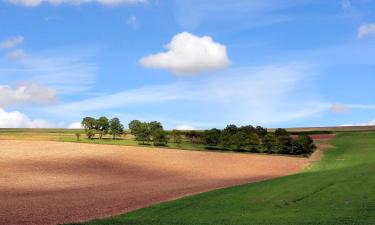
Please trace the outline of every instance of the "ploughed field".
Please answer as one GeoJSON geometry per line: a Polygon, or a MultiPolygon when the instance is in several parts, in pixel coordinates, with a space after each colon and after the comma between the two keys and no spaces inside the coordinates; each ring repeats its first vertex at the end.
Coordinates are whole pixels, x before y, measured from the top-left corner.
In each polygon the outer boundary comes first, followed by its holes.
{"type": "Polygon", "coordinates": [[[121,214],[161,202],[205,191],[292,174],[301,170],[309,164],[309,159],[305,158],[248,154],[191,151],[125,146],[85,144],[44,141],[9,140],[0,140],[0,224],[49,224],[64,223],[81,221],[121,214]]]}

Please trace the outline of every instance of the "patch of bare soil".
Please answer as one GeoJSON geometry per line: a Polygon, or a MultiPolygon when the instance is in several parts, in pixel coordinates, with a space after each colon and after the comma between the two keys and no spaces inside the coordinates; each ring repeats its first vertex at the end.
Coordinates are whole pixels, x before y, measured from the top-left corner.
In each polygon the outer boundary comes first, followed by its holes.
{"type": "Polygon", "coordinates": [[[0,224],[47,224],[66,223],[76,221],[83,221],[120,214],[161,202],[197,193],[230,186],[283,176],[295,173],[306,167],[310,162],[306,158],[227,153],[188,151],[151,148],[68,143],[44,141],[28,141],[6,140],[0,142],[0,224]]]}

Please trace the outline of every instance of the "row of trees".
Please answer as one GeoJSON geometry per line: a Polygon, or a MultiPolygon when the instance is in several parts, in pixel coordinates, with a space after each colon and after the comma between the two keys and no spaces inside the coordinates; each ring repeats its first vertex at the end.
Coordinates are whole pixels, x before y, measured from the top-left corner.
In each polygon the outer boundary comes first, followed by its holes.
{"type": "MultiPolygon", "coordinates": [[[[149,122],[145,122],[137,120],[133,120],[128,125],[131,133],[139,144],[147,144],[151,142],[157,146],[165,146],[170,141],[178,145],[184,143],[205,145],[206,149],[225,150],[237,151],[286,154],[301,155],[307,155],[313,152],[315,147],[312,138],[306,134],[292,135],[285,129],[277,129],[273,132],[269,132],[267,129],[260,126],[254,127],[250,125],[238,127],[232,124],[223,129],[218,129],[214,128],[209,130],[199,131],[178,131],[180,130],[165,131],[161,123],[156,121],[149,122]]],[[[124,133],[124,127],[118,118],[109,119],[103,116],[97,119],[90,117],[85,117],[82,121],[82,125],[85,129],[88,138],[92,140],[97,133],[100,139],[107,134],[111,134],[114,139],[124,133]]]]}
{"type": "Polygon", "coordinates": [[[134,120],[130,122],[128,126],[132,135],[134,135],[137,142],[141,144],[152,141],[154,145],[159,146],[163,146],[167,145],[168,141],[167,133],[165,132],[163,127],[161,123],[156,121],[148,122],[142,122],[138,120],[134,120]]]}
{"type": "Polygon", "coordinates": [[[99,135],[99,139],[102,139],[103,135],[110,134],[113,136],[113,139],[123,134],[124,130],[124,126],[123,125],[117,117],[113,118],[110,121],[107,117],[103,116],[97,119],[96,119],[92,117],[87,117],[83,118],[81,124],[84,129],[86,134],[89,139],[93,139],[97,133],[99,135]]]}
{"type": "Polygon", "coordinates": [[[208,147],[241,151],[259,152],[268,153],[291,154],[295,155],[310,154],[315,148],[312,138],[310,136],[303,134],[293,137],[284,129],[278,129],[273,132],[268,132],[267,129],[260,126],[254,127],[250,125],[246,126],[238,127],[234,125],[228,125],[225,129],[221,130],[217,129],[205,130],[200,136],[204,144],[208,145],[208,147]]]}
{"type": "Polygon", "coordinates": [[[224,130],[214,128],[209,130],[199,131],[186,131],[186,132],[174,130],[170,133],[170,139],[175,143],[180,144],[184,138],[184,140],[192,144],[202,144],[206,146],[206,149],[219,150],[226,150],[248,152],[252,152],[271,153],[301,155],[307,155],[313,152],[315,147],[312,138],[306,134],[292,135],[284,129],[278,129],[273,132],[268,132],[268,130],[260,126],[254,127],[250,125],[246,126],[238,127],[234,125],[228,125],[224,130]]]}

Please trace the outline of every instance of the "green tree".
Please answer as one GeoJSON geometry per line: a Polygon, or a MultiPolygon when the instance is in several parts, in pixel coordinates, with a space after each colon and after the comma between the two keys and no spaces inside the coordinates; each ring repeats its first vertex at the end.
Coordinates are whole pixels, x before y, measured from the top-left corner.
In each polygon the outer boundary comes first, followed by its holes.
{"type": "Polygon", "coordinates": [[[217,146],[219,144],[220,140],[221,130],[214,128],[213,129],[207,130],[204,131],[203,135],[204,143],[207,145],[213,146],[217,146]]]}
{"type": "Polygon", "coordinates": [[[142,122],[138,120],[132,120],[128,125],[129,128],[131,132],[131,134],[135,135],[140,126],[141,126],[142,122]]]}
{"type": "Polygon", "coordinates": [[[153,132],[161,130],[163,130],[163,127],[161,123],[157,121],[153,121],[149,123],[149,128],[152,135],[153,133],[153,132]]]}
{"type": "Polygon", "coordinates": [[[276,148],[277,144],[276,142],[275,135],[270,133],[268,134],[263,138],[262,143],[264,148],[264,152],[269,153],[273,153],[275,148],[276,148]]]}
{"type": "Polygon", "coordinates": [[[166,133],[163,129],[157,129],[152,132],[152,140],[155,146],[163,146],[167,145],[168,141],[166,133]]]}
{"type": "Polygon", "coordinates": [[[233,142],[236,142],[235,138],[232,137],[238,132],[238,129],[236,125],[230,124],[231,125],[227,125],[227,127],[222,130],[220,137],[220,145],[225,148],[232,148],[230,147],[236,143],[233,142]]]}
{"type": "Polygon", "coordinates": [[[149,128],[149,124],[145,122],[141,122],[143,123],[139,124],[139,128],[138,126],[135,133],[134,132],[135,138],[135,140],[139,142],[140,143],[145,144],[146,141],[150,141],[151,137],[150,129],[149,128]]]}
{"type": "Polygon", "coordinates": [[[302,134],[301,136],[300,134],[296,140],[293,140],[291,154],[302,155],[300,154],[306,155],[311,154],[314,150],[316,146],[314,144],[313,140],[310,136],[302,134]]]}
{"type": "Polygon", "coordinates": [[[96,120],[95,118],[90,117],[86,117],[82,120],[81,124],[84,129],[86,134],[89,139],[93,139],[95,135],[96,125],[97,125],[96,120]]]}
{"type": "Polygon", "coordinates": [[[279,153],[282,153],[287,154],[291,153],[292,147],[292,139],[289,133],[284,129],[283,129],[280,128],[275,131],[275,136],[277,144],[279,149],[279,153]]]}
{"type": "Polygon", "coordinates": [[[259,138],[262,139],[266,136],[268,132],[266,128],[264,128],[261,126],[257,126],[255,129],[255,131],[259,138]]]}
{"type": "Polygon", "coordinates": [[[119,135],[123,134],[124,128],[120,121],[116,116],[115,118],[111,119],[110,122],[109,127],[110,125],[110,132],[112,135],[114,140],[115,138],[116,140],[116,136],[121,136],[119,135]]]}
{"type": "Polygon", "coordinates": [[[99,138],[102,139],[102,136],[107,134],[109,131],[110,126],[108,118],[104,116],[100,117],[96,122],[96,130],[97,130],[99,134],[99,138]]]}

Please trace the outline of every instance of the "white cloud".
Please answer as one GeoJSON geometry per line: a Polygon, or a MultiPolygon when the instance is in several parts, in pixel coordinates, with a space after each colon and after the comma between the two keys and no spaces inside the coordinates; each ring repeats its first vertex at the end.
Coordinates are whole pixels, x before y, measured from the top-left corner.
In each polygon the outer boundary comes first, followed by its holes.
{"type": "Polygon", "coordinates": [[[375,35],[375,23],[371,24],[362,24],[358,29],[358,37],[361,38],[362,38],[369,35],[375,35]]]}
{"type": "Polygon", "coordinates": [[[332,112],[337,113],[344,113],[349,111],[349,109],[347,105],[339,103],[336,103],[332,105],[331,110],[332,112]]]}
{"type": "Polygon", "coordinates": [[[8,112],[1,108],[0,109],[0,128],[48,128],[55,127],[55,126],[47,121],[43,120],[35,120],[31,119],[27,116],[21,112],[17,111],[8,112]]]}
{"type": "Polygon", "coordinates": [[[57,98],[57,93],[55,89],[48,87],[39,85],[34,83],[29,82],[21,84],[12,87],[8,85],[0,85],[0,107],[22,104],[50,104],[56,102],[57,98]]]}
{"type": "Polygon", "coordinates": [[[21,60],[26,58],[27,56],[26,52],[22,49],[16,49],[12,51],[8,53],[7,53],[6,57],[9,59],[16,60],[21,60]]]}
{"type": "Polygon", "coordinates": [[[0,43],[0,48],[3,49],[13,48],[16,47],[24,42],[24,37],[20,35],[14,37],[12,37],[8,39],[1,42],[0,43]]]}
{"type": "Polygon", "coordinates": [[[212,38],[208,36],[198,37],[190,33],[184,32],[174,36],[171,42],[165,46],[168,51],[167,52],[150,55],[141,59],[140,62],[145,67],[155,68],[171,70],[178,74],[192,74],[212,70],[221,69],[227,67],[230,63],[227,53],[226,46],[216,42],[214,42],[212,38]]]}
{"type": "Polygon", "coordinates": [[[72,123],[66,128],[71,129],[82,129],[83,128],[80,122],[75,122],[73,123],[72,123]]]}
{"type": "Polygon", "coordinates": [[[351,8],[351,1],[349,0],[341,0],[341,7],[345,10],[347,10],[351,8]]]}
{"type": "Polygon", "coordinates": [[[197,130],[199,129],[195,127],[190,125],[179,125],[174,128],[177,130],[197,130]]]}
{"type": "Polygon", "coordinates": [[[148,0],[5,0],[9,3],[16,5],[27,7],[34,7],[38,6],[42,4],[61,5],[62,4],[74,5],[78,5],[92,3],[96,3],[101,5],[112,6],[126,4],[143,4],[148,3],[148,0]]]}

